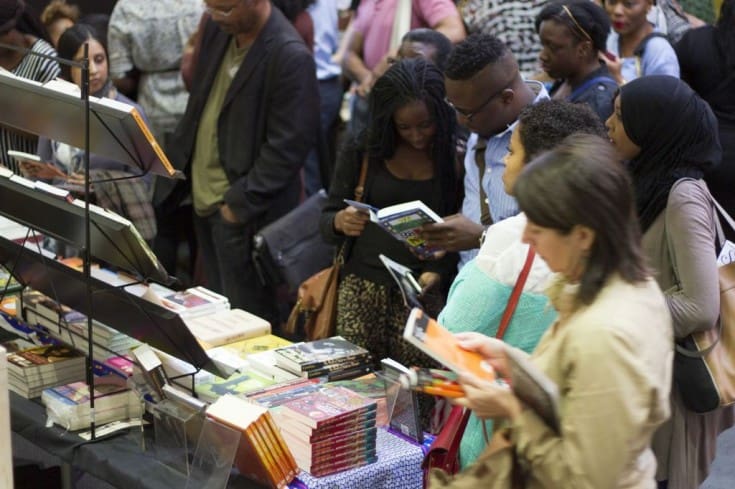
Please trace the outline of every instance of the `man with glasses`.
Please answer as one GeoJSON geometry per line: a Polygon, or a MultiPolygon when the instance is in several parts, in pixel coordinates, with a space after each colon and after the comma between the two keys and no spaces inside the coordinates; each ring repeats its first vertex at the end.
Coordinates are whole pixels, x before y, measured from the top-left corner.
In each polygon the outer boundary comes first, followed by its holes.
{"type": "Polygon", "coordinates": [[[252,237],[261,228],[297,206],[301,192],[299,172],[309,150],[314,147],[319,123],[319,98],[313,56],[291,24],[268,0],[205,0],[205,7],[210,16],[201,30],[201,47],[187,108],[168,148],[168,154],[175,167],[186,174],[187,180],[156,187],[156,201],[162,207],[175,206],[190,194],[195,212],[194,221],[208,287],[227,296],[232,306],[245,309],[278,325],[275,291],[260,285],[251,258],[252,237]]]}
{"type": "Polygon", "coordinates": [[[455,109],[459,123],[471,131],[464,162],[464,198],[461,213],[446,217],[443,223],[424,226],[423,233],[429,244],[450,251],[460,251],[460,266],[476,256],[486,229],[492,224],[517,214],[519,210],[514,198],[505,193],[502,178],[505,167],[503,159],[507,152],[511,134],[521,110],[531,104],[549,98],[541,82],[524,81],[520,74],[517,62],[507,46],[497,38],[488,34],[476,33],[457,45],[449,58],[445,72],[446,100],[455,109]]]}

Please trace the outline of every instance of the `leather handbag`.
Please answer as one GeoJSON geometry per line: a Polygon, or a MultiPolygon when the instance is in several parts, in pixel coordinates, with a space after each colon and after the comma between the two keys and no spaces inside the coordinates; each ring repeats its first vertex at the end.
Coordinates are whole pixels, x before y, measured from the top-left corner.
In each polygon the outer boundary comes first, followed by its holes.
{"type": "MultiPolygon", "coordinates": [[[[297,301],[290,314],[285,327],[285,331],[290,334],[294,334],[299,329],[299,325],[303,324],[303,330],[308,341],[330,337],[334,335],[337,309],[337,290],[340,272],[344,261],[348,241],[345,241],[334,258],[332,265],[318,272],[307,279],[298,287],[297,301]]],[[[363,159],[354,198],[358,202],[362,200],[368,165],[367,154],[363,159]]]]}
{"type": "MultiPolygon", "coordinates": [[[[684,405],[694,413],[705,413],[735,403],[735,261],[718,267],[720,296],[720,315],[717,325],[707,330],[694,333],[678,341],[675,346],[674,373],[674,380],[684,405]]],[[[735,222],[713,197],[712,202],[724,220],[735,230],[735,222]]],[[[717,224],[719,244],[724,245],[724,235],[719,220],[717,224]]]]}
{"type": "MultiPolygon", "coordinates": [[[[432,444],[422,463],[422,467],[425,472],[424,482],[426,487],[429,473],[433,469],[439,469],[449,475],[455,474],[460,470],[459,457],[459,451],[460,443],[471,413],[460,406],[453,406],[444,425],[432,444]]],[[[526,260],[512,291],[501,319],[496,335],[496,339],[502,339],[516,309],[535,257],[535,251],[529,246],[526,260]]]]}
{"type": "Polygon", "coordinates": [[[252,258],[262,285],[277,286],[285,283],[290,293],[295,292],[304,281],[329,265],[333,260],[336,247],[325,242],[319,230],[319,222],[322,210],[327,200],[327,196],[323,189],[311,196],[295,209],[262,229],[254,236],[252,258]]]}

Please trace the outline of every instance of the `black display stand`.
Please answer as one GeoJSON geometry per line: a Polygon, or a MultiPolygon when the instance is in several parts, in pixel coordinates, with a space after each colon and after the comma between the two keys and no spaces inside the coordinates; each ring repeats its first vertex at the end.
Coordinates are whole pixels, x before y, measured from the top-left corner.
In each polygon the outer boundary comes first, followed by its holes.
{"type": "MultiPolygon", "coordinates": [[[[168,177],[183,177],[170,164],[135,107],[112,100],[90,97],[88,44],[84,43],[83,60],[75,62],[2,43],[0,47],[23,52],[27,56],[51,59],[81,70],[81,92],[69,85],[54,81],[44,84],[18,77],[7,71],[0,71],[0,122],[16,130],[42,135],[84,149],[84,172],[85,176],[83,214],[69,207],[59,207],[29,189],[27,199],[17,187],[12,200],[4,195],[2,199],[5,216],[82,249],[83,273],[47,259],[11,241],[2,240],[2,261],[21,284],[32,286],[61,302],[86,314],[88,341],[87,384],[94,393],[93,352],[93,318],[98,318],[112,327],[188,361],[196,368],[216,369],[181,320],[171,312],[153,309],[134,296],[91,278],[91,257],[98,253],[121,265],[125,269],[144,277],[159,273],[155,258],[142,240],[132,240],[126,250],[119,238],[125,235],[125,230],[93,217],[90,211],[90,170],[89,159],[92,152],[127,164],[140,170],[140,177],[149,172],[168,177]],[[154,266],[138,270],[135,258],[153,257],[140,263],[154,266]],[[42,211],[50,211],[59,221],[51,221],[42,211]],[[93,241],[93,228],[98,239],[93,241]]],[[[90,396],[91,436],[95,439],[94,396],[90,396]]],[[[126,231],[138,234],[131,224],[126,231]]],[[[4,190],[10,191],[13,187],[7,184],[4,190]]]]}
{"type": "Polygon", "coordinates": [[[185,361],[197,369],[204,369],[217,375],[227,377],[214,365],[178,314],[168,309],[136,296],[93,277],[86,280],[81,272],[7,239],[0,237],[0,261],[22,285],[29,286],[82,313],[90,314],[85,295],[88,287],[92,292],[92,307],[95,319],[106,325],[185,361]]]}

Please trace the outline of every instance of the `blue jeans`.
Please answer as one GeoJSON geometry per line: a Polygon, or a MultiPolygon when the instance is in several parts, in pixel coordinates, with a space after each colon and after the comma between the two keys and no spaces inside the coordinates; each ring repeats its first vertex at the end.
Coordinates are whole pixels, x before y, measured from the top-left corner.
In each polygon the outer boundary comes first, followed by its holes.
{"type": "Polygon", "coordinates": [[[224,221],[219,211],[209,216],[194,216],[194,225],[199,245],[208,288],[229,298],[231,308],[240,308],[268,320],[275,329],[278,325],[278,318],[275,291],[261,284],[251,258],[253,236],[257,229],[253,223],[234,224],[224,221]]]}

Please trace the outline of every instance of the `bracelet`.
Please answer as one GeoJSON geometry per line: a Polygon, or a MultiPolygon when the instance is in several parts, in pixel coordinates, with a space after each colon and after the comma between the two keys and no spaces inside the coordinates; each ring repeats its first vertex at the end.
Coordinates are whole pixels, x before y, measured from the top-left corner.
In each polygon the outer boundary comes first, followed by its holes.
{"type": "Polygon", "coordinates": [[[487,232],[487,228],[485,229],[484,229],[479,238],[479,247],[481,248],[483,244],[486,237],[487,232]]]}

